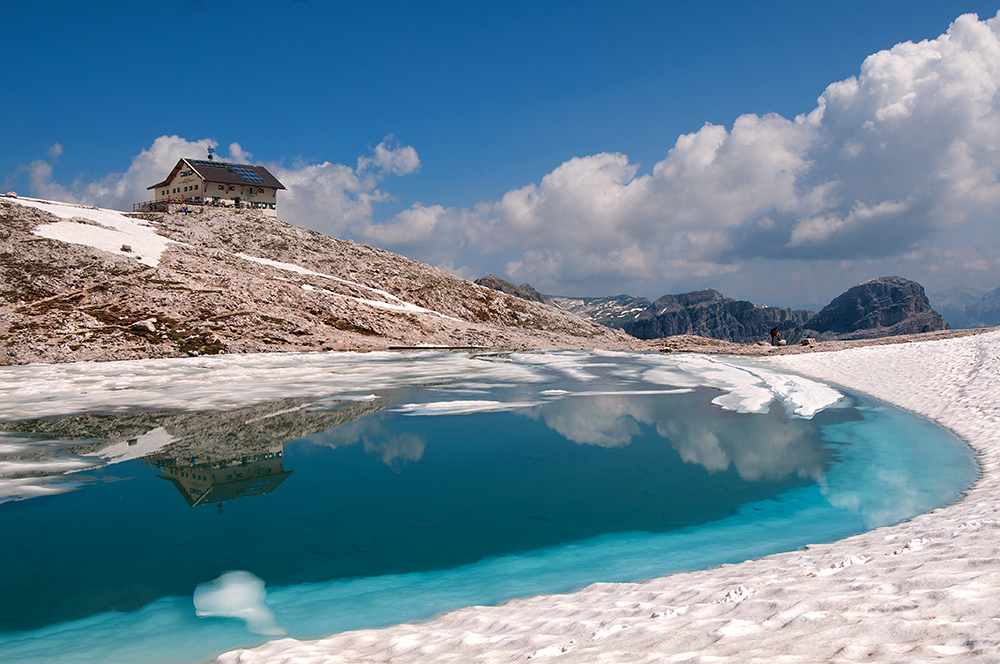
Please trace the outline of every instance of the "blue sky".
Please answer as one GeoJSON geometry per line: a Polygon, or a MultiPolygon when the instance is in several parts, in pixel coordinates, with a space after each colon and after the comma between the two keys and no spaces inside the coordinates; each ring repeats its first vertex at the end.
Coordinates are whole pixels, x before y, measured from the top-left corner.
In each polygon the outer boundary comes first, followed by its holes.
{"type": "Polygon", "coordinates": [[[998,2],[319,2],[202,2],[21,3],[6,9],[0,55],[0,184],[19,193],[128,209],[181,156],[200,157],[210,144],[224,157],[268,165],[290,189],[279,200],[279,217],[292,223],[396,251],[473,279],[489,272],[552,294],[607,295],[623,292],[650,297],[707,287],[768,304],[820,306],[856,282],[891,273],[917,279],[931,292],[955,286],[1000,287],[1000,242],[993,237],[1000,208],[1000,56],[996,50],[998,2]]]}

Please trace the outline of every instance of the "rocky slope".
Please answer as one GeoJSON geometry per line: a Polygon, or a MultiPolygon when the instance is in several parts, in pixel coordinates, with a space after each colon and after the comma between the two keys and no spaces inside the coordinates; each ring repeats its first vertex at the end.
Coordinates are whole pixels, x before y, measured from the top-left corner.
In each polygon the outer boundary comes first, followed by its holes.
{"type": "Polygon", "coordinates": [[[622,294],[616,296],[575,298],[556,296],[549,296],[550,301],[557,306],[587,319],[610,327],[621,328],[628,322],[634,320],[639,314],[652,305],[647,298],[622,294]]]}
{"type": "Polygon", "coordinates": [[[805,338],[824,340],[847,340],[921,333],[947,329],[948,325],[938,313],[932,309],[922,287],[915,282],[899,277],[882,277],[855,286],[839,296],[817,314],[810,311],[765,306],[727,298],[714,289],[661,297],[633,320],[624,323],[619,327],[638,338],[651,339],[682,334],[695,335],[740,343],[752,343],[770,339],[769,329],[777,327],[783,339],[793,343],[805,338]]]}
{"type": "Polygon", "coordinates": [[[32,204],[31,200],[0,197],[0,364],[188,356],[202,354],[280,351],[367,350],[420,345],[502,348],[635,348],[638,342],[624,334],[550,306],[502,294],[393,253],[327,237],[247,210],[199,209],[190,215],[178,212],[126,215],[66,204],[32,204]],[[165,245],[157,260],[118,240],[134,230],[148,242],[150,237],[165,245]]]}

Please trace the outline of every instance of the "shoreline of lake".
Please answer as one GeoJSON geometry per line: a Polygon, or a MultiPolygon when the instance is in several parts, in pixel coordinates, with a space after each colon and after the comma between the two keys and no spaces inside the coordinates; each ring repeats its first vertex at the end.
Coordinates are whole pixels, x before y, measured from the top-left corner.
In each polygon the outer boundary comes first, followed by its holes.
{"type": "Polygon", "coordinates": [[[430,622],[345,633],[307,643],[286,639],[221,655],[219,662],[300,662],[421,661],[504,662],[545,657],[561,662],[613,662],[688,661],[704,657],[732,657],[744,662],[774,661],[806,662],[861,659],[883,662],[956,656],[971,658],[1000,653],[994,625],[1000,605],[1000,516],[1000,366],[1000,331],[958,330],[925,342],[926,335],[854,342],[827,342],[814,350],[836,350],[840,352],[779,351],[779,357],[761,360],[769,365],[860,391],[938,422],[964,439],[978,453],[983,475],[961,501],[898,524],[830,543],[709,570],[674,575],[636,584],[595,584],[576,593],[533,597],[494,607],[473,607],[452,612],[430,622]]]}

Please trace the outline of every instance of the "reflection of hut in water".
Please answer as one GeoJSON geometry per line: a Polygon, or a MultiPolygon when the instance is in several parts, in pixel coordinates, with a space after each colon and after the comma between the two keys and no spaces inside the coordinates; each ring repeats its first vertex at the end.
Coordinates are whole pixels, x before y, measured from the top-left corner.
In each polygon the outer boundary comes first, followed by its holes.
{"type": "Polygon", "coordinates": [[[190,505],[211,504],[274,491],[292,472],[283,470],[282,452],[284,443],[315,434],[374,413],[385,407],[381,402],[334,402],[323,408],[306,398],[296,398],[222,411],[197,412],[135,411],[120,413],[87,413],[63,417],[0,423],[0,429],[56,438],[70,444],[49,450],[49,454],[70,453],[78,457],[93,457],[105,460],[98,465],[139,458],[144,465],[161,469],[163,478],[172,481],[190,505]]]}
{"type": "Polygon", "coordinates": [[[264,454],[210,463],[154,465],[148,461],[143,461],[144,465],[159,467],[163,474],[157,477],[172,482],[191,506],[222,503],[230,500],[271,493],[292,473],[283,469],[282,447],[275,450],[264,454]]]}
{"type": "Polygon", "coordinates": [[[310,402],[296,399],[259,405],[200,418],[174,430],[179,434],[175,440],[156,452],[143,457],[142,464],[162,469],[161,478],[171,481],[191,506],[217,503],[272,492],[292,473],[283,469],[283,447],[284,443],[329,429],[340,424],[358,419],[383,408],[382,404],[368,403],[347,404],[333,410],[309,410],[310,402]]]}

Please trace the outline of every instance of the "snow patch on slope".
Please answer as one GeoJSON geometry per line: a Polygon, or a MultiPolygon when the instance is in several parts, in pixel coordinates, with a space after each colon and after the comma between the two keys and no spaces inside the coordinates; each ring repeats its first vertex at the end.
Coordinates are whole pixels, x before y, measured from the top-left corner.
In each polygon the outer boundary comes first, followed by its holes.
{"type": "Polygon", "coordinates": [[[173,241],[159,235],[145,220],[128,217],[118,211],[56,202],[19,198],[13,200],[18,204],[39,209],[67,220],[39,226],[32,231],[35,235],[68,243],[87,246],[114,254],[138,258],[140,263],[153,267],[157,266],[163,252],[173,241]],[[131,251],[125,251],[122,247],[129,247],[131,251]]]}

